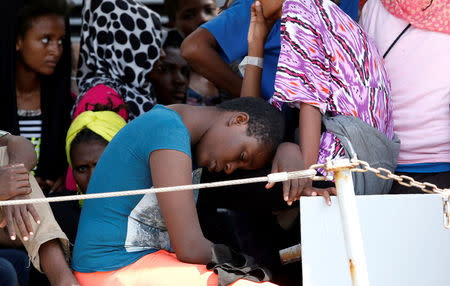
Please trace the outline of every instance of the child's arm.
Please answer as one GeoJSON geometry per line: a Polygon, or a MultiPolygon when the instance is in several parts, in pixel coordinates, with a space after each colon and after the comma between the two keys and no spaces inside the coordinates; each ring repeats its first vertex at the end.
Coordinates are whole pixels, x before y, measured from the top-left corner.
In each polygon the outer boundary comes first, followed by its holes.
{"type": "Polygon", "coordinates": [[[217,52],[218,44],[212,33],[203,28],[198,28],[183,41],[181,48],[182,55],[196,72],[202,75],[219,87],[223,88],[229,92],[235,97],[239,97],[242,83],[240,76],[233,72],[217,52]]]}
{"type": "MultiPolygon", "coordinates": [[[[193,191],[182,191],[162,193],[157,194],[158,202],[167,227],[172,245],[179,260],[188,263],[205,264],[211,261],[211,247],[212,243],[204,237],[198,219],[197,212],[194,200],[193,191]]],[[[152,152],[149,160],[154,187],[163,187],[181,185],[192,184],[192,165],[191,158],[186,154],[182,152],[173,150],[161,149],[152,152]]]]}
{"type": "MultiPolygon", "coordinates": [[[[248,34],[248,56],[260,58],[264,58],[264,45],[268,34],[270,30],[267,25],[266,20],[264,19],[262,7],[259,1],[256,1],[251,8],[251,19],[248,34]]],[[[261,95],[261,88],[262,68],[251,64],[247,64],[245,70],[244,78],[243,79],[240,97],[255,97],[259,98],[261,95]]]]}
{"type": "Polygon", "coordinates": [[[319,109],[308,104],[302,103],[300,104],[299,125],[299,133],[300,149],[304,159],[305,165],[308,169],[311,165],[316,164],[318,158],[320,141],[321,131],[321,123],[322,115],[319,110],[319,109]]]}

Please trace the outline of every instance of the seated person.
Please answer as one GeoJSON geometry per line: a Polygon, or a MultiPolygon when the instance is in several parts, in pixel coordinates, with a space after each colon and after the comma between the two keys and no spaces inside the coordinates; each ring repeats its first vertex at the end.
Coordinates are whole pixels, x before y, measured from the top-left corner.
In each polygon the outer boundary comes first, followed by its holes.
{"type": "Polygon", "coordinates": [[[180,47],[183,39],[177,30],[169,30],[163,45],[161,56],[150,73],[149,78],[152,85],[152,95],[155,96],[159,104],[167,105],[179,103],[186,103],[190,76],[191,73],[190,68],[186,61],[181,56],[180,47]]]}
{"type": "MultiPolygon", "coordinates": [[[[72,172],[78,189],[78,193],[85,194],[92,174],[99,159],[107,145],[115,135],[126,123],[123,118],[116,113],[111,111],[86,111],[76,117],[69,128],[66,140],[66,153],[69,164],[72,168],[72,172]]],[[[71,244],[75,244],[75,238],[83,201],[66,201],[66,202],[51,203],[52,210],[58,223],[66,234],[71,244]]],[[[73,195],[73,191],[67,191],[63,192],[56,192],[54,196],[69,195],[73,195]]]]}
{"type": "Polygon", "coordinates": [[[121,1],[106,0],[100,1],[85,0],[83,4],[79,62],[77,75],[78,81],[79,94],[73,110],[74,117],[85,110],[86,103],[94,104],[98,103],[107,104],[107,98],[111,97],[120,106],[123,102],[127,105],[126,120],[131,120],[151,109],[157,100],[150,95],[151,84],[148,80],[148,75],[160,55],[162,28],[159,15],[142,4],[135,0],[121,1]]]}
{"type": "MultiPolygon", "coordinates": [[[[98,163],[89,184],[87,194],[192,184],[192,166],[204,167],[212,171],[230,174],[237,169],[257,169],[263,167],[271,158],[284,133],[284,124],[281,113],[261,99],[243,98],[225,102],[215,107],[182,105],[156,106],[149,112],[137,118],[122,128],[108,145],[98,163]]],[[[180,192],[150,193],[145,195],[118,197],[84,201],[75,246],[72,266],[80,283],[86,285],[217,285],[217,275],[205,268],[205,264],[211,261],[211,242],[203,236],[197,217],[194,192],[190,190],[180,192]]],[[[238,280],[235,285],[245,285],[252,282],[238,280]]]]}
{"type": "Polygon", "coordinates": [[[25,0],[21,1],[8,1],[2,2],[8,7],[2,6],[3,17],[8,17],[8,29],[1,30],[2,45],[3,49],[0,55],[0,65],[2,69],[0,73],[0,82],[3,94],[0,98],[0,129],[25,137],[33,143],[38,157],[37,165],[32,172],[45,194],[63,188],[64,178],[64,170],[67,165],[64,154],[64,137],[70,122],[70,110],[73,103],[70,93],[69,83],[70,79],[70,27],[66,1],[58,0],[25,0]],[[9,35],[5,31],[12,31],[9,35]]]}
{"type": "Polygon", "coordinates": [[[0,285],[5,286],[27,286],[29,279],[29,261],[27,253],[22,250],[16,249],[6,248],[8,249],[0,248],[0,285]]]}
{"type": "MultiPolygon", "coordinates": [[[[165,0],[164,2],[167,13],[169,17],[169,21],[168,26],[176,28],[183,36],[183,38],[188,36],[193,32],[201,25],[207,22],[217,16],[218,10],[216,1],[212,0],[165,0]]],[[[218,89],[213,83],[200,74],[193,70],[191,74],[187,99],[187,103],[191,105],[214,105],[220,102],[224,96],[223,91],[218,89]]]]}
{"type": "MultiPolygon", "coordinates": [[[[28,285],[29,275],[29,260],[27,254],[21,250],[5,248],[0,248],[0,285],[11,286],[17,286],[19,282],[23,286],[28,285]]],[[[28,171],[23,164],[8,164],[10,165],[0,167],[0,200],[6,200],[19,195],[28,195],[31,191],[31,187],[28,178],[28,171]]],[[[36,161],[36,154],[30,141],[21,136],[12,136],[5,132],[0,130],[0,146],[10,146],[13,154],[28,153],[28,160],[27,165],[33,166],[36,161]]],[[[14,157],[11,162],[15,161],[14,157]]]]}
{"type": "MultiPolygon", "coordinates": [[[[66,236],[61,230],[55,220],[48,204],[36,204],[35,206],[29,205],[6,206],[2,207],[1,226],[6,227],[8,234],[4,230],[0,230],[0,245],[11,247],[24,246],[35,268],[41,271],[45,272],[52,285],[79,285],[75,279],[67,264],[64,253],[69,255],[68,241],[66,236]],[[33,216],[33,220],[30,220],[29,213],[33,216]],[[15,240],[18,235],[20,241],[15,240]]],[[[42,192],[33,175],[28,175],[29,171],[33,169],[36,162],[36,155],[33,145],[24,138],[13,136],[8,134],[0,138],[0,166],[6,166],[7,171],[15,173],[13,179],[17,181],[11,187],[6,189],[7,194],[4,198],[10,197],[13,199],[40,198],[44,197],[42,192]],[[12,193],[17,196],[11,197],[12,193]]],[[[5,167],[2,167],[2,174],[5,167]]]]}

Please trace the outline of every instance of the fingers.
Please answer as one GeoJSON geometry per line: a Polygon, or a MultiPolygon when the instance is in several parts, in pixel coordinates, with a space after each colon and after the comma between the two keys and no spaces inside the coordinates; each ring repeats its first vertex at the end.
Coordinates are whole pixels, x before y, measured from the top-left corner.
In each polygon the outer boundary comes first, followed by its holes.
{"type": "Polygon", "coordinates": [[[24,173],[28,174],[28,170],[25,168],[24,164],[19,164],[15,163],[17,164],[10,164],[4,167],[9,168],[16,170],[17,173],[24,173]]]}
{"type": "Polygon", "coordinates": [[[27,195],[31,194],[32,190],[33,189],[29,186],[23,186],[25,187],[21,187],[17,189],[17,195],[27,195]]]}
{"type": "MultiPolygon", "coordinates": [[[[276,160],[274,160],[272,164],[271,173],[275,173],[280,172],[279,169],[278,164],[276,160]]],[[[275,184],[275,182],[270,182],[266,184],[265,188],[268,189],[272,188],[275,184]]]]}
{"type": "Polygon", "coordinates": [[[329,190],[328,191],[332,194],[336,196],[338,195],[337,192],[336,188],[335,187],[331,187],[327,189],[329,190]]]}
{"type": "Polygon", "coordinates": [[[272,188],[275,184],[275,182],[270,182],[266,184],[265,187],[267,189],[268,189],[272,188]]]}
{"type": "Polygon", "coordinates": [[[34,230],[32,225],[30,221],[29,215],[31,208],[35,211],[33,206],[31,205],[26,205],[22,207],[21,208],[21,213],[24,224],[27,232],[30,236],[34,234],[34,230]]]}
{"type": "Polygon", "coordinates": [[[15,240],[16,238],[15,228],[14,225],[13,216],[14,208],[10,206],[8,206],[3,208],[6,219],[6,227],[11,240],[15,240]]]}
{"type": "Polygon", "coordinates": [[[57,179],[53,185],[50,190],[50,192],[59,191],[63,189],[65,178],[63,177],[61,177],[57,179]]]}
{"type": "Polygon", "coordinates": [[[31,215],[37,224],[40,224],[40,218],[36,210],[33,205],[27,205],[28,211],[31,215]]]}
{"type": "Polygon", "coordinates": [[[314,188],[310,187],[312,188],[307,188],[302,192],[302,196],[320,196],[324,197],[325,201],[329,207],[330,205],[331,207],[331,199],[330,194],[336,194],[336,192],[335,188],[328,188],[324,189],[314,188]]]}
{"type": "Polygon", "coordinates": [[[288,202],[287,200],[288,205],[292,205],[292,204],[300,194],[301,192],[300,188],[300,184],[298,180],[297,179],[293,179],[290,183],[289,197],[288,202]]]}
{"type": "Polygon", "coordinates": [[[261,1],[256,1],[254,4],[255,11],[257,19],[258,17],[259,19],[264,21],[263,10],[262,6],[260,2],[261,1]]]}
{"type": "Polygon", "coordinates": [[[251,17],[252,19],[256,18],[256,6],[255,8],[256,3],[256,2],[252,4],[251,9],[251,17]]]}
{"type": "Polygon", "coordinates": [[[291,205],[292,203],[289,199],[291,184],[291,180],[287,180],[289,181],[285,181],[281,184],[283,184],[283,197],[284,201],[286,201],[288,205],[291,205]]]}
{"type": "Polygon", "coordinates": [[[26,241],[28,240],[28,236],[29,234],[25,225],[24,219],[25,221],[27,218],[26,208],[23,206],[18,206],[20,207],[16,207],[16,209],[14,212],[14,219],[21,235],[22,236],[24,241],[26,241]]]}

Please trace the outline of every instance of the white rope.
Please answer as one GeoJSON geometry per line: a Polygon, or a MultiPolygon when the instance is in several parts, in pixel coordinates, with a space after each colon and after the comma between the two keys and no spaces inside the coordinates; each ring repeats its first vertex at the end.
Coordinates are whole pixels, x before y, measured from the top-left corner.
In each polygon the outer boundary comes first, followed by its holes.
{"type": "Polygon", "coordinates": [[[158,193],[189,190],[210,188],[227,186],[245,184],[263,182],[277,182],[286,181],[291,179],[312,178],[316,175],[316,170],[312,169],[290,172],[285,172],[270,174],[268,176],[240,179],[206,183],[167,187],[133,190],[122,191],[103,193],[88,194],[80,195],[62,196],[46,198],[41,198],[18,200],[0,201],[0,207],[5,206],[27,204],[31,204],[80,200],[117,197],[146,194],[151,193],[158,193]]]}

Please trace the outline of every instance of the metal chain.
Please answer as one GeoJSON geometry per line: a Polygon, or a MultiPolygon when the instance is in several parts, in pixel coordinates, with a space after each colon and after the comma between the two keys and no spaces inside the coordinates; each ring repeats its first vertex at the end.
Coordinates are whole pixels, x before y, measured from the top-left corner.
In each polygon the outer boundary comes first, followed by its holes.
{"type": "MultiPolygon", "coordinates": [[[[359,160],[355,155],[346,166],[341,165],[338,167],[335,166],[331,160],[324,164],[317,164],[310,166],[310,169],[325,169],[327,172],[336,170],[336,168],[348,168],[353,172],[359,172],[361,173],[370,172],[374,173],[378,177],[387,180],[391,179],[396,181],[403,186],[418,188],[424,192],[433,194],[433,193],[442,195],[443,205],[443,213],[444,227],[448,229],[450,228],[450,188],[445,188],[443,189],[439,188],[434,184],[426,182],[419,182],[408,176],[404,175],[396,175],[389,170],[384,168],[372,168],[367,161],[359,160]]],[[[314,180],[329,180],[329,177],[320,177],[316,176],[311,179],[314,180]]]]}

